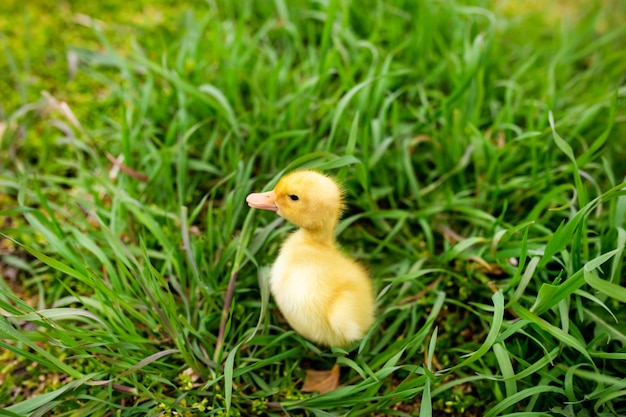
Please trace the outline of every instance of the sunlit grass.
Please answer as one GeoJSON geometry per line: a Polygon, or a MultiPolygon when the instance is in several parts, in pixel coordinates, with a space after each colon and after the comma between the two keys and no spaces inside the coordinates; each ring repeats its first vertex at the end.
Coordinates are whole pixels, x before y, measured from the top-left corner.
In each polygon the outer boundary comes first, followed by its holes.
{"type": "MultiPolygon", "coordinates": [[[[90,31],[92,43],[65,45],[78,60],[78,71],[106,93],[107,110],[52,92],[39,101],[28,93],[11,98],[0,144],[0,344],[2,348],[0,415],[285,415],[586,415],[625,414],[624,250],[626,243],[624,56],[625,31],[615,16],[626,11],[620,2],[594,2],[560,20],[542,13],[513,13],[503,3],[405,2],[275,2],[210,2],[192,11],[181,8],[162,25],[141,31],[134,20],[124,26],[134,38],[121,40],[104,13],[90,31]],[[347,191],[347,208],[338,229],[340,243],[371,270],[378,293],[378,319],[363,340],[347,352],[319,348],[288,329],[267,293],[267,273],[283,238],[293,228],[270,213],[251,212],[244,201],[250,191],[270,188],[284,172],[301,167],[317,168],[340,178],[347,191]],[[323,395],[300,392],[305,369],[330,367],[337,359],[342,366],[341,388],[323,395]]],[[[17,93],[30,89],[16,76],[9,81],[17,93]]],[[[17,66],[14,75],[32,76],[27,66],[17,66]]]]}

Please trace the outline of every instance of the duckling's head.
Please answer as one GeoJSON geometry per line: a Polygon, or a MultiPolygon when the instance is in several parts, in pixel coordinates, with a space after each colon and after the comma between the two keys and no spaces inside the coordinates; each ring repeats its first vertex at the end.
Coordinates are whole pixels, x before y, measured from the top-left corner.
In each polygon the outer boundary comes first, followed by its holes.
{"type": "Polygon", "coordinates": [[[303,170],[290,173],[280,179],[274,190],[264,193],[252,193],[246,199],[250,207],[275,211],[290,222],[304,229],[310,230],[333,229],[336,225],[343,206],[343,194],[341,188],[333,179],[318,172],[309,170],[303,170]]]}

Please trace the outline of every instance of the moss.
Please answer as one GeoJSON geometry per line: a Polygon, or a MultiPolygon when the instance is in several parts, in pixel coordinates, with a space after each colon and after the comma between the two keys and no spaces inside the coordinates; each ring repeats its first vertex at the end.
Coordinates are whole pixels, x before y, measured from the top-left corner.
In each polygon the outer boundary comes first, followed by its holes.
{"type": "MultiPolygon", "coordinates": [[[[91,131],[105,128],[107,119],[118,117],[119,100],[112,93],[112,89],[118,83],[104,83],[80,65],[81,54],[103,53],[103,48],[95,27],[101,29],[108,42],[116,51],[129,52],[136,37],[149,36],[162,26],[170,27],[176,31],[175,19],[189,6],[179,3],[173,4],[164,0],[128,2],[113,0],[95,3],[45,0],[34,2],[7,0],[0,5],[0,47],[7,60],[0,60],[0,73],[7,75],[0,78],[0,96],[4,97],[0,105],[0,119],[16,118],[18,123],[3,124],[4,140],[0,142],[0,154],[10,146],[21,146],[25,143],[34,148],[19,156],[26,161],[34,155],[39,155],[53,144],[50,139],[59,133],[49,122],[49,107],[42,102],[42,92],[46,91],[59,101],[67,103],[79,121],[91,131]],[[27,104],[41,102],[27,117],[17,112],[27,104]],[[28,124],[28,129],[20,129],[21,124],[28,124]]],[[[115,79],[113,68],[110,75],[115,79]]]]}

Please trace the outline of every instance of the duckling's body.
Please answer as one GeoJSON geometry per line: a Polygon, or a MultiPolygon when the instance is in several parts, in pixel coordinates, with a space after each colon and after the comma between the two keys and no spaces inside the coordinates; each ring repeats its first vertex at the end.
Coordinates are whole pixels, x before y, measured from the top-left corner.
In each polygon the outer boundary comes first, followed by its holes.
{"type": "Polygon", "coordinates": [[[313,171],[296,171],[281,179],[274,190],[268,193],[252,194],[246,198],[251,207],[273,210],[301,228],[286,239],[271,270],[270,289],[282,313],[292,328],[305,337],[317,343],[332,346],[345,346],[354,341],[360,339],[373,323],[375,304],[371,282],[364,268],[339,251],[334,241],[334,231],[340,215],[342,204],[342,195],[338,186],[332,179],[313,171]]]}
{"type": "Polygon", "coordinates": [[[371,284],[364,269],[337,250],[333,242],[320,242],[311,238],[304,230],[299,230],[287,238],[272,268],[270,279],[271,291],[281,311],[293,329],[308,339],[318,343],[333,346],[344,346],[355,340],[360,339],[373,322],[373,301],[371,284]]]}

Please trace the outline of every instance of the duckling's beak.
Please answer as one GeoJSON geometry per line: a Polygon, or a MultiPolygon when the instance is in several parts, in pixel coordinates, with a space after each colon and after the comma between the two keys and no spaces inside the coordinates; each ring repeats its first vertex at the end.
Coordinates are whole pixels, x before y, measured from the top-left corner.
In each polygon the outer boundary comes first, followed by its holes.
{"type": "Polygon", "coordinates": [[[246,200],[249,206],[253,208],[268,210],[278,212],[278,208],[275,203],[275,195],[274,191],[270,191],[263,193],[253,193],[247,196],[246,200]]]}

